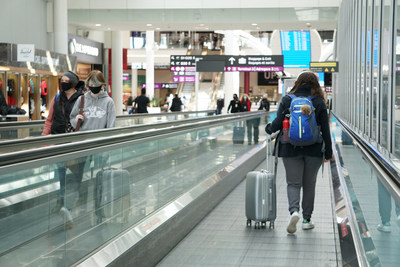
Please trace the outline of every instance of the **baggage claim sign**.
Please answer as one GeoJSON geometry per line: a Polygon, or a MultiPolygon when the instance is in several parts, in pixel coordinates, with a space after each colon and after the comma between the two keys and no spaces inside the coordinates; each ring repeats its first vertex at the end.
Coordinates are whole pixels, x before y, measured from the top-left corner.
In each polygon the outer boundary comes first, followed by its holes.
{"type": "Polygon", "coordinates": [[[198,55],[194,56],[188,55],[172,55],[170,58],[170,71],[174,72],[173,81],[176,82],[195,82],[194,72],[269,72],[276,72],[283,71],[283,55],[270,55],[266,56],[262,55],[252,56],[239,56],[217,55],[202,56],[198,55]]]}

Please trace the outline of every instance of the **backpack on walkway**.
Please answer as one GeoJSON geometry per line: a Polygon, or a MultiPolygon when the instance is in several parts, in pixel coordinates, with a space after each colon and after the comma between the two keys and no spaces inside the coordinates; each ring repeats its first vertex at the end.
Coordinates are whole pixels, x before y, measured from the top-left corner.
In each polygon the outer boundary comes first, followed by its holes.
{"type": "Polygon", "coordinates": [[[290,109],[289,143],[295,146],[306,146],[321,142],[322,142],[322,137],[320,133],[320,130],[317,124],[315,116],[315,109],[311,101],[316,97],[298,97],[295,95],[289,94],[289,96],[292,99],[290,109]]]}

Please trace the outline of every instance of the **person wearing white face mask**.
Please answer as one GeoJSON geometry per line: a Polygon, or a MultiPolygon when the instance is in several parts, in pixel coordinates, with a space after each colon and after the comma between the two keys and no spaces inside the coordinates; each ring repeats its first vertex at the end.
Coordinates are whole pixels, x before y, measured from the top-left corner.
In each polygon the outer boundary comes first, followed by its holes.
{"type": "Polygon", "coordinates": [[[72,127],[76,127],[78,120],[82,120],[80,131],[100,129],[107,128],[111,128],[115,126],[115,120],[116,116],[115,105],[112,99],[108,95],[105,89],[107,84],[101,71],[97,70],[93,70],[89,75],[85,83],[89,90],[84,96],[84,103],[83,114],[79,114],[80,105],[81,101],[80,98],[77,100],[71,112],[70,119],[72,127]]]}

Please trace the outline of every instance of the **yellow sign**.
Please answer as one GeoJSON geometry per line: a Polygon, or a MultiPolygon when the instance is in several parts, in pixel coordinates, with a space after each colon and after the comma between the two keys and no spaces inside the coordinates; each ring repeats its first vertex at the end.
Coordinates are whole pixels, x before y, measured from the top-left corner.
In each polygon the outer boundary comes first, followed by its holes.
{"type": "Polygon", "coordinates": [[[329,72],[327,73],[334,72],[338,72],[338,62],[332,61],[329,61],[325,62],[310,62],[310,70],[314,72],[329,72]]]}

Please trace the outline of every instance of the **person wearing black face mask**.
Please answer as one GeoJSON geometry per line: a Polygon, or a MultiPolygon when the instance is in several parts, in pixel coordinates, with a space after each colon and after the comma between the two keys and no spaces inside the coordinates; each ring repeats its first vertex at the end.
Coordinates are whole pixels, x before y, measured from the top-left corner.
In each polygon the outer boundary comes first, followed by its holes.
{"type": "Polygon", "coordinates": [[[90,89],[84,96],[84,115],[79,114],[80,103],[80,99],[76,102],[70,116],[71,124],[74,128],[77,124],[78,120],[83,120],[79,131],[93,130],[114,127],[116,115],[115,106],[113,101],[105,90],[107,84],[101,71],[93,70],[89,75],[85,83],[86,87],[90,89]]]}
{"type": "Polygon", "coordinates": [[[227,112],[228,114],[230,109],[232,114],[233,113],[240,112],[240,102],[238,98],[237,94],[233,94],[233,100],[231,100],[227,110],[227,112]]]}
{"type": "MultiPolygon", "coordinates": [[[[73,107],[79,96],[83,95],[83,91],[79,87],[77,90],[77,86],[79,83],[79,78],[74,72],[65,72],[61,79],[59,94],[57,94],[51,102],[49,108],[49,114],[46,120],[42,134],[43,135],[65,133],[71,131],[70,114],[73,107]]],[[[72,201],[65,202],[66,188],[69,192],[71,188],[75,192],[79,191],[76,188],[80,182],[74,182],[82,180],[83,172],[83,167],[86,161],[82,161],[77,164],[76,168],[70,169],[72,180],[66,183],[67,164],[64,162],[57,163],[55,169],[55,177],[59,179],[60,185],[60,190],[56,205],[52,210],[54,212],[59,212],[65,218],[65,222],[68,228],[72,227],[72,216],[69,211],[72,207],[67,205],[72,205],[72,201]]]]}

